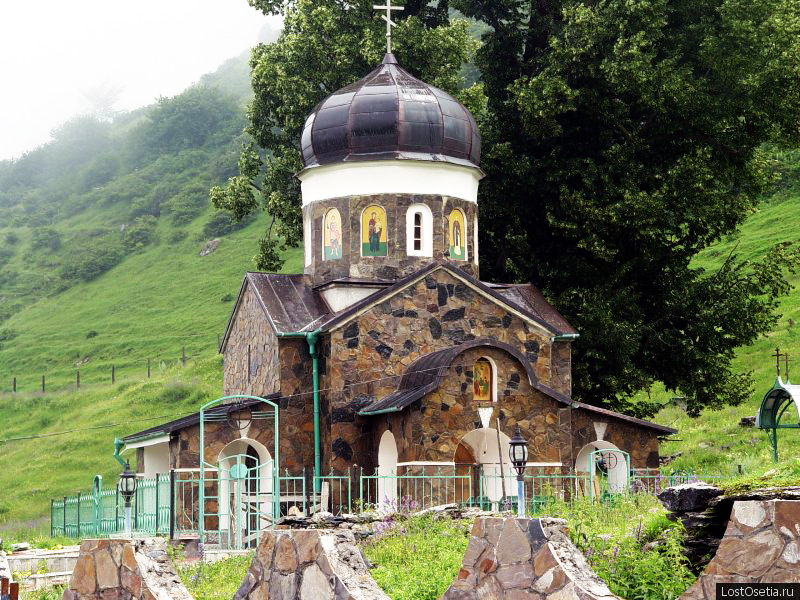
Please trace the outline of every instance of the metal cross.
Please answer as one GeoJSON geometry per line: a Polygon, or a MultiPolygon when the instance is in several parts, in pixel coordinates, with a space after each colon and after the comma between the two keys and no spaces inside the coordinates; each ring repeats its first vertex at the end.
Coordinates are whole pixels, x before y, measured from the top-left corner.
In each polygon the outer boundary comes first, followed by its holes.
{"type": "Polygon", "coordinates": [[[788,384],[789,380],[790,368],[789,370],[790,358],[789,354],[788,352],[784,354],[785,374],[785,380],[788,384]]]}
{"type": "Polygon", "coordinates": [[[396,25],[391,19],[391,10],[404,10],[404,8],[399,6],[391,6],[391,0],[386,0],[386,6],[373,5],[373,9],[378,10],[386,10],[386,15],[381,15],[381,18],[386,21],[387,33],[386,31],[387,45],[387,53],[391,54],[392,51],[391,46],[391,36],[392,38],[391,28],[396,25]]]}
{"type": "Polygon", "coordinates": [[[772,356],[776,358],[776,367],[777,375],[779,378],[780,374],[780,359],[782,355],[779,347],[776,347],[776,353],[772,355],[772,356]]]}

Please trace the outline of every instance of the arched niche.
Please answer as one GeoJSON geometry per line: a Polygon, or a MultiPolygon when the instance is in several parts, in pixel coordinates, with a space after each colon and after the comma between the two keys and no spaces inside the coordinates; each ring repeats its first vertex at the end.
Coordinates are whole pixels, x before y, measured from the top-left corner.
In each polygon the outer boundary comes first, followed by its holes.
{"type": "Polygon", "coordinates": [[[379,443],[378,456],[378,473],[377,500],[379,504],[390,506],[396,506],[398,494],[397,491],[397,467],[398,453],[395,438],[391,431],[386,430],[382,435],[379,443]]]}
{"type": "Polygon", "coordinates": [[[416,256],[433,257],[433,217],[430,207],[425,204],[417,203],[409,206],[406,213],[406,252],[408,256],[416,256]]]}
{"type": "MultiPolygon", "coordinates": [[[[590,460],[592,460],[592,452],[599,450],[608,450],[615,459],[614,464],[608,468],[608,481],[609,491],[613,493],[619,493],[623,492],[627,489],[629,476],[627,459],[625,453],[612,443],[604,440],[596,440],[584,446],[579,452],[575,461],[575,471],[579,473],[590,474],[591,470],[590,460]]],[[[589,493],[587,489],[585,493],[589,493]]]]}
{"type": "Polygon", "coordinates": [[[473,364],[473,401],[479,403],[497,403],[497,378],[498,372],[496,362],[491,358],[487,356],[480,356],[473,364]]]}

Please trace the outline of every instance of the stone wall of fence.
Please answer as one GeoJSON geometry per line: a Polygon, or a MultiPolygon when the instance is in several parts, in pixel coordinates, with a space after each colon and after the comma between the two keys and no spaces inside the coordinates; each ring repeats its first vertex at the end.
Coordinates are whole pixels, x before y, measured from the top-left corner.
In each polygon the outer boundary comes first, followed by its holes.
{"type": "Polygon", "coordinates": [[[109,540],[89,539],[82,541],[80,553],[68,588],[64,591],[63,600],[107,600],[111,598],[118,600],[192,600],[192,597],[181,582],[166,552],[166,540],[150,538],[136,541],[119,539],[109,540]]]}

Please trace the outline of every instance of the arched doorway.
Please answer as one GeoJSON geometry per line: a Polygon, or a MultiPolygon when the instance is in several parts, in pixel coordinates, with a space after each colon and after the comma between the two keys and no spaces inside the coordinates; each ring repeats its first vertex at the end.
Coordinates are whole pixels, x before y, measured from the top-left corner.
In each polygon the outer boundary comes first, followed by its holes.
{"type": "MultiPolygon", "coordinates": [[[[627,489],[629,476],[628,469],[628,462],[626,453],[610,442],[603,440],[596,440],[584,446],[577,455],[575,463],[575,469],[578,474],[584,474],[588,478],[592,470],[590,462],[598,456],[591,454],[599,450],[608,451],[603,453],[606,463],[603,474],[600,469],[595,468],[595,479],[592,483],[595,489],[600,489],[599,478],[606,475],[608,479],[608,491],[612,493],[621,493],[627,489]]],[[[583,486],[582,493],[589,496],[589,486],[583,486]]]]}
{"type": "Polygon", "coordinates": [[[384,505],[388,508],[396,507],[398,494],[397,489],[397,465],[398,453],[395,438],[391,431],[386,430],[383,434],[380,440],[378,454],[378,470],[377,501],[380,505],[384,505]]]}
{"type": "Polygon", "coordinates": [[[462,438],[459,445],[464,445],[472,452],[476,463],[480,465],[480,480],[478,484],[478,493],[474,497],[480,496],[494,504],[496,508],[501,508],[499,504],[505,496],[515,496],[516,484],[513,468],[508,457],[509,443],[510,439],[505,433],[499,432],[499,447],[498,445],[498,430],[490,427],[472,430],[462,438]]]}
{"type": "Polygon", "coordinates": [[[271,524],[273,509],[273,462],[269,451],[258,441],[246,437],[229,442],[220,452],[218,459],[219,521],[220,543],[232,548],[242,549],[255,546],[259,538],[259,532],[271,524]]]}

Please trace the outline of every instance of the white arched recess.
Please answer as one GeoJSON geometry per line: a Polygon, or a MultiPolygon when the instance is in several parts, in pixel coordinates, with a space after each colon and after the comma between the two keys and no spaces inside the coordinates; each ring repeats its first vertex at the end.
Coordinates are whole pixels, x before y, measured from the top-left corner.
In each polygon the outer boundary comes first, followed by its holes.
{"type": "MultiPolygon", "coordinates": [[[[219,530],[230,530],[230,515],[235,514],[236,523],[244,523],[246,511],[246,507],[241,500],[257,503],[258,508],[257,512],[262,515],[272,513],[273,471],[273,462],[270,453],[265,446],[256,440],[248,438],[240,438],[229,443],[220,451],[217,462],[220,470],[219,493],[219,530]],[[247,455],[248,447],[252,447],[258,456],[258,498],[241,498],[237,506],[231,506],[231,497],[234,492],[231,485],[231,469],[236,463],[236,456],[247,455]]],[[[264,525],[264,521],[258,520],[264,525]]]]}
{"type": "Polygon", "coordinates": [[[493,502],[499,502],[503,497],[503,481],[505,484],[505,496],[515,496],[517,488],[515,473],[509,459],[509,446],[510,438],[500,431],[500,444],[498,449],[497,429],[491,428],[481,428],[470,431],[462,438],[461,442],[471,447],[478,463],[482,465],[482,470],[484,475],[483,486],[483,493],[493,502]],[[501,472],[500,455],[502,459],[502,477],[501,472]]]}
{"type": "Polygon", "coordinates": [[[608,441],[600,440],[596,440],[586,445],[580,450],[576,459],[575,466],[576,472],[591,473],[591,466],[589,462],[591,459],[591,453],[596,450],[609,450],[616,456],[616,464],[612,467],[608,469],[608,481],[609,491],[613,493],[620,493],[626,491],[628,484],[628,467],[626,455],[616,446],[608,441]],[[620,452],[613,453],[614,450],[618,450],[620,452]]]}
{"type": "Polygon", "coordinates": [[[430,207],[424,204],[411,204],[406,213],[406,252],[408,256],[414,256],[433,257],[432,241],[433,235],[433,219],[430,207]],[[415,214],[421,214],[421,245],[419,250],[414,249],[414,237],[415,229],[414,218],[415,214]]]}
{"type": "Polygon", "coordinates": [[[378,494],[377,499],[380,504],[384,504],[388,507],[396,506],[397,498],[397,465],[398,453],[395,438],[391,431],[386,430],[383,434],[379,443],[378,458],[378,483],[377,490],[378,494]]]}

